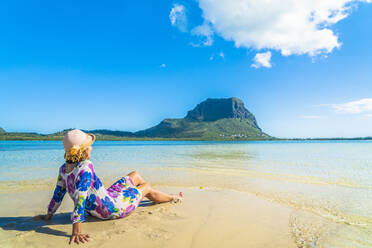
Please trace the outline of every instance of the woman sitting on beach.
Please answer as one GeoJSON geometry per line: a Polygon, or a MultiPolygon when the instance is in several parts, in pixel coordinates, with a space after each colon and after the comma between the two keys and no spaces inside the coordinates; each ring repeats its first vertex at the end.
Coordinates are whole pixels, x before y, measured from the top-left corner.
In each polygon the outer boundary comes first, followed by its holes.
{"type": "Polygon", "coordinates": [[[171,195],[158,191],[145,182],[137,172],[132,172],[116,182],[107,189],[102,185],[101,180],[97,177],[93,168],[93,163],[89,160],[92,149],[92,144],[95,140],[94,134],[87,134],[77,129],[67,132],[63,139],[63,143],[65,151],[65,156],[66,162],[60,168],[57,182],[52,199],[49,204],[47,214],[36,217],[49,221],[59,207],[66,192],[68,192],[74,203],[74,210],[71,216],[71,220],[73,224],[70,244],[74,242],[78,244],[88,242],[89,234],[82,234],[81,222],[85,221],[84,213],[86,212],[101,219],[111,219],[122,218],[127,216],[137,208],[144,196],[152,201],[158,203],[173,201],[180,201],[184,198],[182,191],[177,195],[171,195]]]}

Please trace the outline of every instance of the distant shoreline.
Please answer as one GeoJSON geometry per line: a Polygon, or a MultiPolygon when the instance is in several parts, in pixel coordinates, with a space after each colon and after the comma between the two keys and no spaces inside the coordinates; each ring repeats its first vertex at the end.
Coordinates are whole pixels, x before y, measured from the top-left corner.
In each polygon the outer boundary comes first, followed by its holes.
{"type": "MultiPolygon", "coordinates": [[[[220,135],[219,137],[214,136],[212,137],[156,137],[136,136],[134,133],[123,131],[100,129],[102,130],[83,130],[84,132],[96,134],[97,140],[103,141],[326,141],[349,140],[372,140],[372,136],[347,138],[343,137],[323,138],[279,138],[270,136],[263,133],[262,137],[258,136],[248,137],[238,133],[227,136],[220,135]]],[[[3,129],[0,128],[0,140],[19,141],[34,141],[62,140],[66,132],[72,129],[66,129],[59,132],[48,134],[42,134],[34,132],[7,132],[3,129]]]]}
{"type": "MultiPolygon", "coordinates": [[[[209,139],[189,138],[159,138],[161,137],[155,138],[121,138],[117,137],[109,138],[107,137],[103,138],[97,137],[96,141],[266,141],[283,140],[281,139],[277,139],[273,138],[267,139],[209,139]]],[[[9,137],[3,138],[5,137],[0,137],[0,141],[57,141],[62,140],[63,136],[59,137],[43,138],[19,138],[9,137]]]]}
{"type": "MultiPolygon", "coordinates": [[[[223,139],[210,139],[188,138],[163,138],[159,137],[155,138],[140,138],[118,137],[97,137],[97,141],[340,141],[347,140],[351,141],[356,140],[354,141],[361,140],[372,140],[372,137],[366,137],[344,138],[274,138],[274,137],[262,139],[243,139],[239,138],[223,139]]],[[[43,137],[10,137],[0,136],[0,141],[58,141],[62,140],[63,136],[43,137]]]]}

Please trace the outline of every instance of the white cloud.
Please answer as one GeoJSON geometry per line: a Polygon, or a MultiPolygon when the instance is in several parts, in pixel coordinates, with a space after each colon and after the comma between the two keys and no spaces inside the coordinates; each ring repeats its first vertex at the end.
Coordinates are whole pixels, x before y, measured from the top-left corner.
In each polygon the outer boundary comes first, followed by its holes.
{"type": "Polygon", "coordinates": [[[212,27],[211,29],[226,40],[233,41],[237,47],[253,48],[257,50],[266,49],[270,49],[279,51],[285,56],[307,54],[311,56],[330,53],[336,48],[340,48],[341,44],[337,35],[329,28],[334,24],[345,18],[350,14],[353,4],[360,2],[371,2],[371,0],[266,0],[262,1],[252,0],[198,0],[200,8],[202,9],[204,21],[212,27]]]}
{"type": "Polygon", "coordinates": [[[166,66],[166,64],[161,64],[160,66],[161,68],[165,68],[166,66]]]}
{"type": "Polygon", "coordinates": [[[271,52],[269,51],[265,53],[257,53],[254,58],[254,63],[250,67],[257,68],[263,67],[270,68],[272,67],[271,62],[271,52]]]}
{"type": "Polygon", "coordinates": [[[320,119],[321,117],[322,116],[314,115],[301,115],[303,116],[299,116],[303,119],[320,119]]]}
{"type": "Polygon", "coordinates": [[[180,31],[185,32],[187,31],[187,19],[185,11],[185,6],[178,4],[174,4],[173,7],[170,12],[169,17],[170,20],[172,25],[173,26],[177,27],[180,31]]]}
{"type": "Polygon", "coordinates": [[[196,47],[203,46],[210,46],[212,45],[214,41],[213,36],[214,34],[209,24],[205,23],[204,24],[196,27],[191,30],[191,35],[196,36],[198,36],[200,40],[199,41],[198,43],[191,43],[192,45],[196,47]]]}
{"type": "Polygon", "coordinates": [[[353,101],[341,104],[330,104],[330,105],[335,111],[339,113],[353,114],[370,113],[368,112],[372,113],[372,98],[366,98],[355,101],[353,101]]]}
{"type": "Polygon", "coordinates": [[[225,56],[224,52],[220,51],[222,52],[217,53],[219,54],[214,54],[214,53],[209,57],[209,61],[210,59],[211,61],[215,59],[217,57],[218,58],[219,57],[223,59],[225,58],[225,56]]]}

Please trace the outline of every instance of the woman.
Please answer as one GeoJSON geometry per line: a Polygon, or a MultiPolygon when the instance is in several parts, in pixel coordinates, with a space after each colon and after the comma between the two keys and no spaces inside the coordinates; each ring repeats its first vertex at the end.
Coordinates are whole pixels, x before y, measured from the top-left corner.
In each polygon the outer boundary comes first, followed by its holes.
{"type": "Polygon", "coordinates": [[[65,151],[65,158],[66,162],[60,167],[57,182],[52,199],[49,204],[47,214],[37,216],[38,219],[49,220],[56,211],[60,205],[66,192],[68,192],[74,203],[74,210],[71,216],[72,226],[72,235],[70,239],[70,244],[74,242],[78,244],[88,242],[89,234],[82,234],[81,223],[85,221],[85,212],[102,219],[113,219],[126,217],[136,209],[143,198],[146,197],[152,201],[158,203],[183,200],[183,193],[181,192],[177,195],[171,195],[157,190],[153,188],[136,172],[132,172],[126,176],[121,178],[107,189],[102,185],[101,181],[96,175],[93,167],[93,163],[89,160],[92,149],[92,145],[96,137],[92,134],[87,134],[80,130],[77,129],[67,132],[63,139],[63,143],[65,151]]]}

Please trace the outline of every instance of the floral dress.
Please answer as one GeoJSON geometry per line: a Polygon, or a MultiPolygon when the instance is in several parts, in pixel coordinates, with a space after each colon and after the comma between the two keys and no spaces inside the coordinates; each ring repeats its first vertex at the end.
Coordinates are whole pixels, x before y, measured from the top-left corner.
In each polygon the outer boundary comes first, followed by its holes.
{"type": "Polygon", "coordinates": [[[142,191],[136,187],[129,176],[123,177],[107,189],[102,185],[101,181],[96,175],[93,168],[93,163],[87,159],[76,164],[75,168],[69,173],[65,172],[66,164],[63,164],[60,168],[57,182],[53,196],[49,204],[48,209],[48,214],[54,214],[60,205],[66,192],[68,192],[74,203],[74,209],[71,218],[72,223],[81,222],[85,221],[85,214],[86,212],[101,219],[107,219],[122,218],[130,214],[139,204],[142,198],[142,191]]]}

